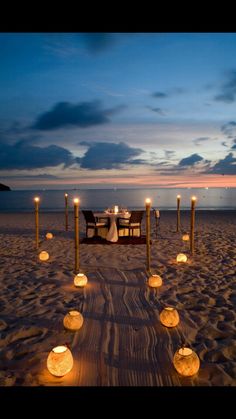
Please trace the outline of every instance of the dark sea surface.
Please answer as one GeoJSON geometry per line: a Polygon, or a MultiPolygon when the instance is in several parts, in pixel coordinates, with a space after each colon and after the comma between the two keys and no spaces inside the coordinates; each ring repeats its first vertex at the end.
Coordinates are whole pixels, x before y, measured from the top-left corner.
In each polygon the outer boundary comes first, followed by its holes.
{"type": "Polygon", "coordinates": [[[68,192],[68,202],[69,210],[73,210],[73,198],[78,197],[80,200],[80,209],[102,210],[112,206],[117,205],[130,209],[135,209],[145,208],[145,198],[151,198],[152,202],[152,207],[162,210],[172,210],[176,209],[176,198],[177,194],[181,194],[181,209],[190,209],[190,204],[191,196],[197,196],[196,209],[209,210],[226,209],[231,210],[236,210],[236,188],[190,188],[186,189],[154,188],[142,188],[138,189],[109,189],[53,190],[39,190],[35,191],[31,190],[3,191],[0,192],[0,212],[28,212],[34,210],[34,196],[40,196],[40,211],[63,211],[65,204],[64,194],[68,192]]]}

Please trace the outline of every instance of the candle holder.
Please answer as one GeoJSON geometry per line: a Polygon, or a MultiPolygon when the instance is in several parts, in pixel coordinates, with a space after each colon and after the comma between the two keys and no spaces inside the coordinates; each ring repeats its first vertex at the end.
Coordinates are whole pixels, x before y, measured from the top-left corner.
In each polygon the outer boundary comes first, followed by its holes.
{"type": "Polygon", "coordinates": [[[190,232],[190,251],[193,256],[194,253],[194,237],[195,219],[195,207],[196,199],[197,199],[194,195],[191,199],[191,215],[190,232]]]}
{"type": "Polygon", "coordinates": [[[151,273],[150,270],[151,259],[150,254],[150,215],[151,201],[148,197],[145,201],[146,207],[146,267],[149,275],[151,273]]]}
{"type": "Polygon", "coordinates": [[[181,196],[179,195],[177,195],[177,226],[176,231],[179,232],[180,226],[180,200],[181,196]]]}
{"type": "Polygon", "coordinates": [[[39,197],[35,197],[34,199],[35,205],[35,235],[36,249],[40,248],[39,247],[39,203],[40,199],[39,197]]]}
{"type": "Polygon", "coordinates": [[[74,272],[77,274],[79,271],[79,200],[80,199],[76,198],[74,200],[74,220],[75,242],[75,265],[74,272]]]}
{"type": "Polygon", "coordinates": [[[65,230],[68,231],[68,195],[69,194],[65,193],[65,230]]]}

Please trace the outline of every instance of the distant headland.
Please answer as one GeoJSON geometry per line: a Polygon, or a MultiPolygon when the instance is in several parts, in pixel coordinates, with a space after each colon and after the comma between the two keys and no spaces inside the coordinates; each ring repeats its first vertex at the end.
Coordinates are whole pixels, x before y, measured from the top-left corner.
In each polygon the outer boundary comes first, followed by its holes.
{"type": "Polygon", "coordinates": [[[0,183],[0,191],[11,191],[10,187],[9,187],[5,185],[0,183]]]}

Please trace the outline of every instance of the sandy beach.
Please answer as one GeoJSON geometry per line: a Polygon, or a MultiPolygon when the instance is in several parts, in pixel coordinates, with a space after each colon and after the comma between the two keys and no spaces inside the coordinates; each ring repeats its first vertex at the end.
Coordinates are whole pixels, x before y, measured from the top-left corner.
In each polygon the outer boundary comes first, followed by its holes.
{"type": "MultiPolygon", "coordinates": [[[[122,245],[80,244],[80,268],[88,277],[88,285],[81,290],[73,286],[74,250],[73,213],[69,213],[69,232],[65,231],[63,213],[40,213],[40,250],[46,250],[50,255],[48,262],[40,262],[35,247],[34,213],[0,213],[0,386],[7,386],[236,386],[236,378],[236,216],[236,211],[196,211],[195,256],[190,256],[188,243],[182,241],[182,232],[189,232],[190,215],[188,211],[181,213],[181,232],[176,233],[176,211],[162,211],[156,240],[154,221],[152,217],[152,229],[151,262],[152,272],[161,275],[164,283],[159,289],[151,289],[146,283],[146,245],[122,245]],[[70,346],[74,359],[73,370],[62,378],[53,377],[46,368],[47,355],[53,347],[65,343],[70,346]],[[201,364],[198,374],[190,378],[183,378],[174,369],[172,360],[175,352],[184,342],[198,353],[201,364]],[[169,305],[174,306],[179,311],[180,323],[176,328],[168,329],[161,325],[159,315],[162,308],[169,305]],[[84,316],[84,326],[76,333],[63,329],[63,317],[72,309],[79,310],[84,316]],[[182,264],[176,262],[177,253],[186,253],[188,261],[182,264]],[[46,232],[52,232],[54,236],[52,240],[45,239],[46,232]]],[[[85,237],[85,224],[82,214],[80,220],[80,238],[85,237]]],[[[141,232],[145,233],[145,218],[141,232]]]]}

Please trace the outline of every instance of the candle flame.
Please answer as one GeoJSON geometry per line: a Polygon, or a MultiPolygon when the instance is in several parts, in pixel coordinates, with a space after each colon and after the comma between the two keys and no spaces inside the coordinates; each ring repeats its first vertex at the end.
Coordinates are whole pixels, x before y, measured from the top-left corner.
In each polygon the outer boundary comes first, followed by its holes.
{"type": "Polygon", "coordinates": [[[65,193],[65,197],[68,197],[68,195],[69,194],[65,193]]]}
{"type": "Polygon", "coordinates": [[[147,204],[151,203],[151,199],[150,198],[146,198],[145,203],[147,204]]]}
{"type": "Polygon", "coordinates": [[[181,197],[181,195],[177,195],[177,198],[180,199],[181,197]]]}
{"type": "Polygon", "coordinates": [[[74,204],[78,204],[79,203],[79,199],[77,198],[74,199],[74,204]]]}
{"type": "Polygon", "coordinates": [[[196,201],[197,200],[196,196],[192,196],[191,200],[192,198],[192,201],[196,201]]]}
{"type": "Polygon", "coordinates": [[[34,200],[35,202],[39,202],[40,198],[39,197],[35,197],[34,200]]]}

